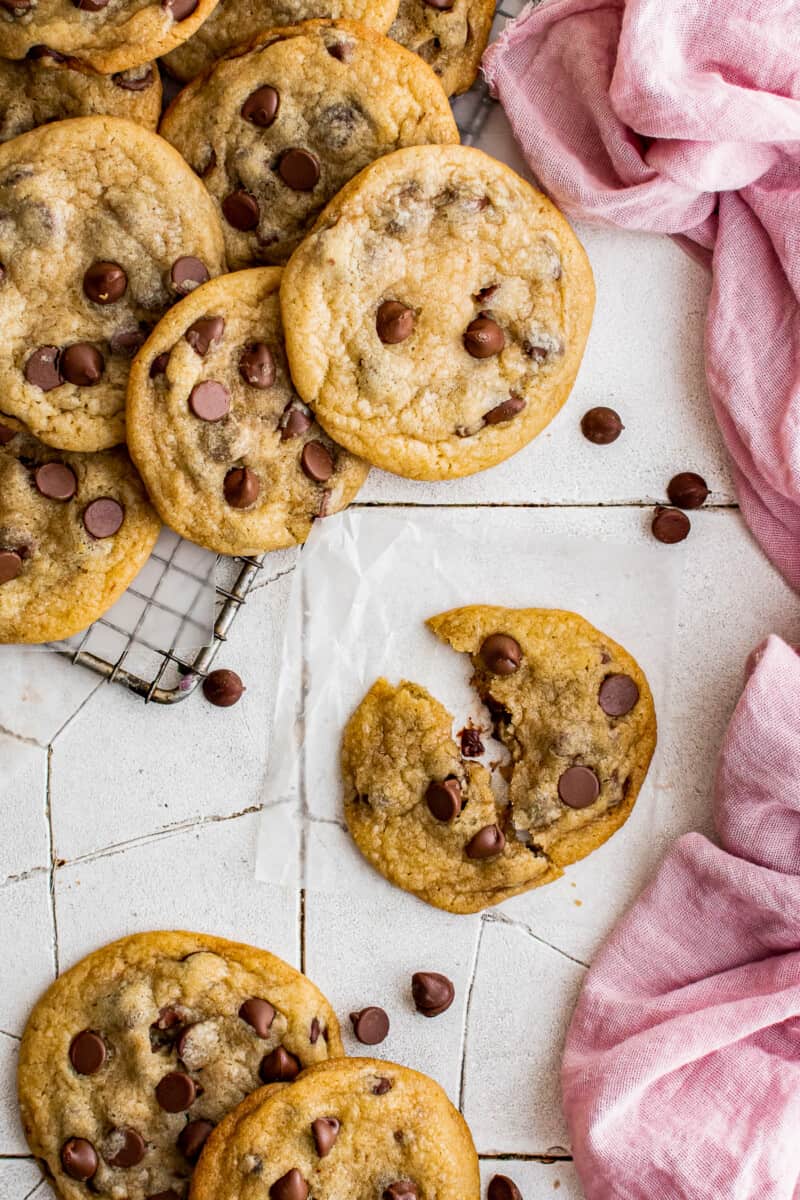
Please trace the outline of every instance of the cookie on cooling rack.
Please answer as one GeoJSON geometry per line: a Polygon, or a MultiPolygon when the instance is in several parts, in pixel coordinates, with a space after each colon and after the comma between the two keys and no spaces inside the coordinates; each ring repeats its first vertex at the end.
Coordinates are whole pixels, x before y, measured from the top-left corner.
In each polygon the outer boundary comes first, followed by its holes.
{"type": "Polygon", "coordinates": [[[128,395],[127,424],[129,447],[155,505],[164,521],[184,537],[223,554],[254,554],[304,542],[314,520],[337,512],[354,499],[370,468],[330,440],[294,391],[285,359],[278,295],[281,270],[273,267],[233,273],[211,280],[173,308],[160,322],[133,364],[128,395]]]}
{"type": "Polygon", "coordinates": [[[44,1163],[58,1195],[65,1200],[84,1200],[90,1195],[116,1200],[172,1200],[184,1197],[188,1180],[208,1134],[240,1101],[264,1083],[293,1079],[301,1069],[343,1052],[336,1017],[322,994],[301,974],[268,952],[199,933],[153,932],[130,936],[93,952],[57,980],[34,1008],[23,1036],[19,1064],[19,1095],[23,1124],[32,1152],[44,1163]]]}
{"type": "Polygon", "coordinates": [[[477,1156],[468,1127],[438,1084],[422,1074],[386,1061],[356,1058],[335,1060],[308,1069],[289,1085],[266,1089],[246,1099],[211,1135],[193,1180],[191,1200],[244,1200],[256,1196],[271,1200],[358,1200],[479,1200],[480,1186],[477,1156]]]}
{"type": "Polygon", "coordinates": [[[241,48],[185,88],[167,112],[159,129],[203,179],[220,208],[229,267],[285,262],[328,200],[355,174],[379,156],[404,146],[428,143],[457,143],[459,137],[449,104],[432,71],[413,54],[357,22],[311,22],[262,34],[246,49],[241,48]]]}
{"type": "Polygon", "coordinates": [[[407,682],[395,687],[379,679],[361,703],[345,728],[342,752],[346,821],[359,850],[387,879],[432,904],[453,912],[473,912],[560,877],[564,868],[603,844],[627,820],[644,780],[656,742],[656,717],[646,677],[630,654],[578,615],[565,611],[474,606],[450,611],[427,621],[433,632],[457,651],[470,654],[474,670],[473,685],[489,711],[496,736],[511,753],[507,804],[496,801],[488,771],[478,763],[463,760],[452,736],[452,716],[423,688],[407,682]]]}
{"type": "Polygon", "coordinates": [[[373,162],[334,197],[286,267],[280,292],[289,361],[296,388],[330,436],[374,465],[414,479],[448,479],[486,469],[521,449],[549,423],[567,398],[580,363],[593,312],[594,288],[589,260],[567,222],[550,201],[505,165],[474,148],[441,145],[404,148],[373,162]]]}
{"type": "Polygon", "coordinates": [[[430,64],[448,95],[458,94],[469,89],[476,78],[481,57],[488,41],[495,10],[495,0],[400,0],[397,16],[390,29],[389,36],[416,53],[430,64]]]}

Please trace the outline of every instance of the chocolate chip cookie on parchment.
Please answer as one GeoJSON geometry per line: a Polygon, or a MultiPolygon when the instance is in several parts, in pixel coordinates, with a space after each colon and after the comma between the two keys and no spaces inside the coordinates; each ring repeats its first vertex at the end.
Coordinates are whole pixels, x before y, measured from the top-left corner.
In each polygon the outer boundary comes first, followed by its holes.
{"type": "Polygon", "coordinates": [[[54,451],[27,434],[0,424],[0,643],[39,643],[64,639],[84,629],[115,602],[147,561],[162,526],[124,449],[89,455],[54,451]]]}
{"type": "Polygon", "coordinates": [[[44,125],[0,146],[0,318],[4,352],[0,358],[0,419],[21,423],[45,443],[63,449],[93,452],[124,441],[124,402],[131,360],[156,322],[177,299],[225,268],[223,237],[215,206],[200,181],[171,145],[136,123],[116,117],[88,116],[44,125]]]}
{"type": "Polygon", "coordinates": [[[476,78],[481,57],[488,40],[495,11],[495,0],[400,0],[397,16],[389,31],[389,36],[416,53],[430,64],[448,95],[458,94],[467,90],[476,78]]]}
{"type": "Polygon", "coordinates": [[[369,471],[368,465],[337,446],[325,435],[293,389],[286,364],[278,298],[281,269],[269,266],[221,276],[200,287],[163,317],[133,364],[128,392],[127,431],[130,450],[162,519],[183,536],[223,554],[255,554],[305,541],[314,520],[338,512],[353,499],[369,471]]]}
{"type": "Polygon", "coordinates": [[[413,479],[449,479],[489,468],[522,448],[550,422],[567,398],[580,364],[593,313],[594,285],[588,258],[566,221],[550,201],[510,169],[477,149],[461,146],[422,146],[398,150],[372,163],[334,197],[287,265],[280,292],[290,369],[299,393],[332,438],[374,465],[413,479]]]}
{"type": "Polygon", "coordinates": [[[230,268],[259,263],[284,263],[306,233],[325,204],[352,176],[380,156],[402,147],[427,143],[458,143],[459,135],[447,100],[432,71],[416,56],[380,34],[352,21],[317,21],[265,32],[192,82],[173,102],[159,128],[202,178],[220,208],[230,268]]]}
{"type": "Polygon", "coordinates": [[[438,1084],[420,1073],[392,1063],[364,1058],[342,1058],[309,1068],[288,1085],[266,1088],[248,1098],[212,1133],[192,1182],[191,1200],[426,1200],[479,1200],[480,1188],[477,1156],[468,1127],[438,1084]]]}
{"type": "Polygon", "coordinates": [[[93,952],[59,978],[34,1008],[21,1041],[18,1079],[22,1122],[32,1151],[42,1162],[62,1200],[83,1200],[92,1195],[115,1200],[183,1200],[191,1171],[212,1129],[244,1098],[263,1084],[293,1079],[303,1068],[343,1053],[336,1017],[324,997],[308,979],[268,952],[208,935],[183,932],[152,932],[130,936],[93,952]]]}
{"type": "Polygon", "coordinates": [[[423,688],[407,681],[396,687],[378,679],[344,729],[342,753],[346,821],[359,850],[390,881],[434,905],[452,912],[473,912],[560,877],[565,867],[599,847],[628,817],[645,778],[656,741],[656,720],[652,696],[643,672],[629,653],[577,614],[556,610],[471,606],[430,618],[428,625],[439,638],[472,658],[472,683],[490,713],[495,736],[509,751],[507,799],[497,802],[488,769],[463,759],[452,736],[452,715],[423,688]]]}
{"type": "Polygon", "coordinates": [[[38,54],[19,63],[0,59],[0,142],[4,142],[43,124],[72,117],[101,114],[127,118],[155,131],[160,116],[162,92],[161,81],[155,64],[151,63],[111,76],[101,75],[78,62],[42,47],[38,54]]]}

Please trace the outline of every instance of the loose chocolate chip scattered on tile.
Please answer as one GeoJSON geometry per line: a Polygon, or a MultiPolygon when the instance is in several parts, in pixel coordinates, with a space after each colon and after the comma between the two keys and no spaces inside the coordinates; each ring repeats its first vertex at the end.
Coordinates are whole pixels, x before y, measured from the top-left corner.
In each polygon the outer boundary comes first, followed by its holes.
{"type": "Polygon", "coordinates": [[[691,522],[684,512],[677,508],[659,506],[656,509],[651,528],[656,539],[665,544],[675,544],[684,540],[690,532],[691,522]]]}
{"type": "Polygon", "coordinates": [[[581,429],[585,438],[596,445],[607,445],[615,442],[625,428],[618,413],[609,407],[603,406],[597,406],[587,411],[581,421],[581,429]]]}
{"type": "Polygon", "coordinates": [[[671,503],[681,509],[693,510],[702,507],[710,492],[705,480],[698,474],[693,472],[682,472],[673,477],[667,487],[667,494],[671,503]]]}
{"type": "Polygon", "coordinates": [[[236,704],[246,689],[239,675],[234,671],[222,668],[218,668],[207,675],[203,682],[202,688],[204,696],[209,702],[218,707],[228,707],[236,704]]]}
{"type": "Polygon", "coordinates": [[[359,1042],[366,1045],[376,1045],[384,1041],[389,1032],[390,1024],[388,1016],[382,1008],[375,1006],[368,1006],[361,1010],[350,1014],[354,1035],[359,1042]]]}
{"type": "Polygon", "coordinates": [[[416,972],[412,977],[411,989],[413,1001],[418,1012],[427,1017],[437,1016],[445,1012],[452,1004],[455,993],[454,985],[450,979],[441,973],[433,972],[416,972]]]}
{"type": "Polygon", "coordinates": [[[487,1196],[488,1200],[522,1200],[522,1195],[515,1183],[508,1177],[504,1175],[495,1175],[491,1180],[488,1187],[487,1196]]]}

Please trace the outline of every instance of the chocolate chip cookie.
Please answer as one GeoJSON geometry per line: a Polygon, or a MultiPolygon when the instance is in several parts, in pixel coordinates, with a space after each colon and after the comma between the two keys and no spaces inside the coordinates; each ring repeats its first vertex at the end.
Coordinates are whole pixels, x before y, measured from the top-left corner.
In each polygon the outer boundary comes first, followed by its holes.
{"type": "Polygon", "coordinates": [[[312,1067],[288,1085],[268,1088],[248,1098],[212,1133],[193,1180],[191,1200],[312,1200],[479,1200],[480,1190],[477,1156],[469,1130],[439,1085],[425,1075],[391,1063],[367,1058],[339,1059],[312,1067]]]}
{"type": "Polygon", "coordinates": [[[35,53],[43,48],[70,56],[105,74],[110,74],[140,67],[180,45],[197,29],[214,8],[217,0],[0,0],[0,56],[10,59],[24,59],[31,51],[35,53]]]}
{"type": "Polygon", "coordinates": [[[63,1200],[84,1200],[91,1195],[117,1200],[182,1200],[191,1171],[211,1130],[245,1097],[262,1084],[293,1079],[301,1069],[343,1052],[336,1018],[324,997],[303,975],[265,951],[207,935],[182,932],[153,932],[130,936],[95,951],[58,979],[36,1005],[23,1035],[19,1064],[19,1096],[23,1123],[28,1141],[63,1200]]]}
{"type": "Polygon", "coordinates": [[[122,449],[91,455],[52,451],[31,436],[0,424],[0,643],[37,643],[61,640],[87,627],[114,603],[147,560],[160,532],[161,524],[126,453],[122,449]]]}
{"type": "Polygon", "coordinates": [[[495,0],[400,0],[397,16],[389,31],[389,36],[416,53],[430,64],[448,95],[457,94],[467,90],[475,80],[481,57],[488,41],[495,10],[495,0]]]}
{"type": "Polygon", "coordinates": [[[592,318],[594,289],[589,260],[566,221],[549,200],[503,164],[476,149],[460,146],[423,146],[399,150],[374,162],[343,188],[322,213],[312,233],[295,252],[284,273],[281,298],[289,361],[296,388],[330,436],[374,465],[414,479],[444,479],[466,475],[494,465],[522,448],[550,422],[566,399],[578,369],[592,318]]]}
{"type": "Polygon", "coordinates": [[[215,207],[204,187],[174,149],[155,134],[128,120],[92,115],[43,126],[0,146],[0,313],[5,348],[0,360],[0,413],[16,419],[47,444],[70,450],[99,450],[124,441],[125,390],[132,358],[167,307],[225,267],[223,238],[215,207]]]}
{"type": "Polygon", "coordinates": [[[356,22],[310,22],[261,35],[249,47],[200,76],[181,93],[166,114],[160,130],[202,178],[220,208],[229,266],[285,262],[329,199],[360,170],[381,155],[403,146],[434,142],[457,143],[459,135],[447,100],[432,71],[413,54],[356,22]]]}
{"type": "Polygon", "coordinates": [[[265,31],[290,26],[311,19],[327,18],[352,20],[383,33],[388,30],[397,13],[398,0],[224,0],[193,37],[165,57],[165,67],[179,80],[188,81],[211,66],[231,50],[250,41],[265,31]]]}
{"type": "Polygon", "coordinates": [[[163,520],[182,535],[219,553],[254,554],[304,541],[315,519],[337,512],[351,501],[368,474],[368,466],[330,441],[294,392],[286,365],[278,297],[281,269],[273,267],[238,272],[212,280],[181,301],[158,325],[133,364],[128,395],[127,422],[129,448],[163,520]]]}
{"type": "Polygon", "coordinates": [[[71,117],[99,114],[125,117],[155,131],[160,116],[162,91],[160,77],[153,62],[112,76],[101,75],[55,52],[43,48],[36,57],[17,62],[0,59],[0,143],[43,124],[71,117]]]}
{"type": "Polygon", "coordinates": [[[452,737],[452,715],[422,687],[405,681],[396,687],[378,679],[345,728],[342,753],[346,820],[359,850],[387,879],[430,903],[452,912],[473,912],[560,877],[564,868],[603,844],[627,819],[645,777],[656,742],[656,719],[651,693],[640,667],[624,649],[575,613],[538,609],[516,610],[473,605],[429,619],[430,630],[456,650],[470,655],[474,670],[472,682],[487,709],[495,737],[507,747],[511,760],[497,772],[508,780],[506,798],[483,765],[464,759],[452,737]]]}

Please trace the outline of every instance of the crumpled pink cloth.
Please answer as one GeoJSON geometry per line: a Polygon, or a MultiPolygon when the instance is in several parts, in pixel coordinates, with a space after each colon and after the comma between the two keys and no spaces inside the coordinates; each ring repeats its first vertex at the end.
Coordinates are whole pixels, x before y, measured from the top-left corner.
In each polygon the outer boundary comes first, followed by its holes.
{"type": "Polygon", "coordinates": [[[716,781],[715,817],[720,847],[695,832],[680,838],[668,852],[650,885],[614,930],[590,970],[568,1033],[562,1071],[563,1096],[577,1168],[588,1200],[796,1200],[800,1195],[800,744],[800,656],[774,635],[752,656],[752,671],[723,742],[716,781]]]}
{"type": "Polygon", "coordinates": [[[549,0],[525,12],[484,55],[483,68],[492,92],[500,99],[531,169],[556,200],[571,214],[620,226],[679,235],[714,271],[706,331],[706,371],[712,403],[733,463],[742,513],[768,555],[794,588],[800,590],[800,78],[800,7],[797,0],[549,0]]]}

